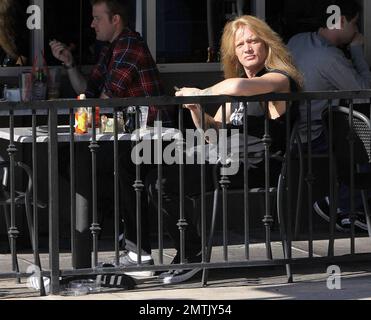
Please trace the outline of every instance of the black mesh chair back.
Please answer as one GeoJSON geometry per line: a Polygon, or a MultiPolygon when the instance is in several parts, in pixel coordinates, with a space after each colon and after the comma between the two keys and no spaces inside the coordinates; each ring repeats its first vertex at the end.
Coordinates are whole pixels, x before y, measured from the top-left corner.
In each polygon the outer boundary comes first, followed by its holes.
{"type": "MultiPolygon", "coordinates": [[[[332,131],[333,135],[333,151],[335,155],[338,179],[348,185],[350,184],[350,176],[351,150],[349,142],[351,132],[350,127],[350,109],[343,107],[333,107],[333,127],[332,131]]],[[[353,110],[353,116],[354,150],[353,154],[354,158],[354,171],[357,175],[357,167],[370,163],[371,135],[371,129],[370,120],[363,114],[353,110]]],[[[322,118],[328,133],[329,131],[329,113],[327,109],[322,113],[322,118]]],[[[356,185],[358,179],[356,175],[356,185]]]]}

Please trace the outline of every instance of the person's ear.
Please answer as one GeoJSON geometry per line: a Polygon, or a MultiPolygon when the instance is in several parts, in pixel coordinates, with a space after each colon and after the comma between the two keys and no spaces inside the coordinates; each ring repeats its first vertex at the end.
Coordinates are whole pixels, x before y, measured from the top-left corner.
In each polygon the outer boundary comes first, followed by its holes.
{"type": "Polygon", "coordinates": [[[114,16],[113,14],[112,22],[113,24],[117,24],[119,23],[121,19],[120,15],[116,14],[114,16]]]}
{"type": "Polygon", "coordinates": [[[347,21],[345,16],[341,16],[341,21],[340,19],[341,25],[341,29],[343,29],[346,21],[347,21]]]}

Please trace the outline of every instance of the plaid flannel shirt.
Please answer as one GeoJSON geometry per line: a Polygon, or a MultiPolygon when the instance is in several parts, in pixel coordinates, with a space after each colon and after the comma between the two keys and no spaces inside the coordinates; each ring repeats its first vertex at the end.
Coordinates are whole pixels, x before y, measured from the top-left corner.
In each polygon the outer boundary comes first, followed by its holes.
{"type": "MultiPolygon", "coordinates": [[[[100,96],[103,91],[109,97],[133,97],[158,96],[163,94],[163,89],[158,69],[145,42],[138,33],[125,28],[122,32],[113,42],[102,49],[97,65],[93,69],[89,77],[86,92],[87,98],[95,98],[100,96]]],[[[156,115],[156,108],[150,105],[148,123],[152,123],[156,115]]]]}

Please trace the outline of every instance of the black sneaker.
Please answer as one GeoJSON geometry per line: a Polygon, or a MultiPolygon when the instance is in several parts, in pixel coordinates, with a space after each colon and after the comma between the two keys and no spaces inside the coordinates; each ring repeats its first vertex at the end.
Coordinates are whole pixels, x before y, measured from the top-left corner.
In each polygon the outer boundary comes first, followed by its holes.
{"type": "Polygon", "coordinates": [[[125,274],[99,274],[101,275],[97,275],[97,281],[102,287],[111,288],[120,288],[126,290],[130,290],[135,288],[135,281],[129,276],[125,274]]]}
{"type": "Polygon", "coordinates": [[[355,226],[356,226],[361,229],[365,231],[368,231],[368,228],[366,216],[365,214],[359,214],[358,216],[357,214],[357,219],[355,221],[355,226]]]}
{"type": "MultiPolygon", "coordinates": [[[[313,207],[316,213],[329,223],[330,221],[330,216],[329,199],[330,198],[326,197],[322,200],[314,203],[313,207]]],[[[344,213],[339,209],[337,209],[336,226],[335,224],[337,230],[343,232],[348,232],[351,227],[351,221],[349,213],[344,213]]],[[[365,214],[361,212],[356,212],[356,216],[354,224],[355,226],[364,231],[367,231],[367,224],[365,214]]]]}
{"type": "MultiPolygon", "coordinates": [[[[138,260],[134,260],[129,256],[129,252],[127,252],[120,255],[119,260],[120,266],[129,267],[138,266],[137,261],[138,260]]],[[[124,272],[125,274],[135,278],[152,277],[154,276],[154,271],[147,270],[145,271],[136,271],[124,272]]],[[[148,260],[142,258],[141,265],[143,266],[147,266],[154,265],[154,262],[152,258],[148,260]]]]}
{"type": "MultiPolygon", "coordinates": [[[[171,270],[161,273],[158,277],[163,280],[164,284],[176,283],[183,282],[191,278],[201,270],[201,268],[195,268],[197,269],[187,270],[179,269],[175,270],[171,270]]],[[[202,256],[200,252],[198,252],[198,253],[189,257],[186,257],[184,262],[187,263],[197,263],[202,261],[202,256]]],[[[178,251],[177,253],[172,260],[171,264],[179,264],[180,262],[180,255],[178,251]]]]}
{"type": "Polygon", "coordinates": [[[366,217],[364,213],[360,212],[356,212],[356,217],[354,223],[354,225],[363,231],[368,231],[366,217]]]}
{"type": "MultiPolygon", "coordinates": [[[[325,220],[325,221],[330,222],[330,217],[329,198],[327,197],[326,196],[323,200],[315,202],[313,205],[313,207],[316,213],[325,220]]],[[[336,230],[343,232],[346,232],[350,227],[350,221],[347,216],[343,218],[339,216],[340,211],[338,208],[337,212],[336,225],[335,223],[336,230]]]]}

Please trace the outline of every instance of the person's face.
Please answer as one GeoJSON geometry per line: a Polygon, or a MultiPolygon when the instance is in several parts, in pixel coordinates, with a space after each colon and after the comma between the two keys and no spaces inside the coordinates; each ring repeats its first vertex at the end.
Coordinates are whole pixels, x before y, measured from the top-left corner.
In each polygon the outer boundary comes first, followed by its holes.
{"type": "Polygon", "coordinates": [[[94,5],[92,10],[93,20],[92,19],[91,27],[95,30],[96,34],[96,39],[100,41],[107,41],[112,42],[115,32],[115,26],[108,13],[109,11],[105,3],[99,3],[101,4],[94,5]]]}
{"type": "Polygon", "coordinates": [[[246,26],[241,26],[237,31],[235,37],[235,53],[239,61],[246,71],[247,70],[254,72],[258,71],[263,68],[268,52],[265,43],[260,39],[246,26]]]}
{"type": "Polygon", "coordinates": [[[342,16],[342,23],[341,36],[342,44],[350,44],[358,31],[358,27],[357,22],[358,24],[359,15],[358,15],[355,17],[350,21],[347,20],[345,16],[342,16]]]}

